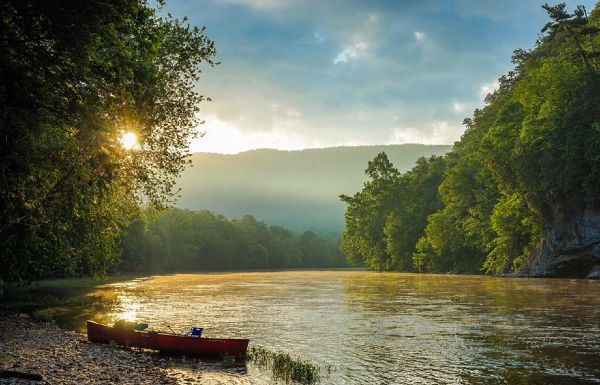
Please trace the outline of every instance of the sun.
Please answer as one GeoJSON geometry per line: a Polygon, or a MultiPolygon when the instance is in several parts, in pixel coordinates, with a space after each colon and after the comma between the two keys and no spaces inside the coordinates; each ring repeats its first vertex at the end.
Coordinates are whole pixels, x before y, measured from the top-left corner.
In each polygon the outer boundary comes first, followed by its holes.
{"type": "Polygon", "coordinates": [[[130,150],[137,146],[138,142],[137,137],[134,133],[130,132],[124,132],[121,137],[120,140],[121,144],[125,150],[130,150]]]}

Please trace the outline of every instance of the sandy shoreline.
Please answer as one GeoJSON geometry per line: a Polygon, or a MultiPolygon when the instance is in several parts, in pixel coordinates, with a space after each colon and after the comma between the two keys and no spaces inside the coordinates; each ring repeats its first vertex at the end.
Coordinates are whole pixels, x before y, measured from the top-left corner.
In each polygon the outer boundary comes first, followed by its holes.
{"type": "Polygon", "coordinates": [[[34,321],[25,314],[0,312],[0,371],[4,370],[37,373],[43,377],[43,381],[38,381],[10,378],[0,378],[0,384],[163,384],[196,383],[198,379],[182,378],[180,371],[172,370],[173,366],[169,358],[152,353],[124,349],[114,346],[89,343],[85,335],[72,331],[63,330],[53,323],[34,321]]]}

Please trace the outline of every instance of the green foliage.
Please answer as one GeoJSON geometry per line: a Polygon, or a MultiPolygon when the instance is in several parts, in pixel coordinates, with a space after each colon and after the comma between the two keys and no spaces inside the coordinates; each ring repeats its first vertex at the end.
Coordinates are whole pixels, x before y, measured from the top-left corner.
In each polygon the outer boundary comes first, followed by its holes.
{"type": "Polygon", "coordinates": [[[349,258],[349,263],[364,264],[372,269],[381,270],[413,270],[412,255],[416,244],[423,231],[428,215],[439,209],[441,204],[437,191],[444,169],[444,162],[441,157],[421,158],[412,170],[403,174],[399,173],[389,161],[385,153],[381,153],[369,163],[366,172],[370,179],[364,186],[363,190],[351,197],[342,195],[341,199],[348,204],[346,215],[346,226],[343,234],[341,247],[349,258]]]}
{"type": "Polygon", "coordinates": [[[0,367],[11,367],[10,362],[11,364],[12,358],[12,356],[6,353],[2,352],[0,352],[0,367]]]}
{"type": "Polygon", "coordinates": [[[495,104],[476,111],[473,118],[465,122],[467,129],[460,142],[446,158],[447,166],[439,190],[440,196],[444,204],[443,209],[429,216],[425,232],[425,238],[413,259],[418,259],[423,266],[428,266],[433,271],[478,272],[487,252],[488,244],[494,237],[490,217],[499,195],[498,189],[489,171],[484,166],[480,150],[481,141],[489,127],[493,122],[500,103],[506,100],[498,95],[495,104]]]}
{"type": "Polygon", "coordinates": [[[225,353],[222,358],[222,363],[223,367],[228,368],[232,368],[240,365],[241,364],[237,361],[235,356],[232,356],[226,353],[225,353]]]}
{"type": "Polygon", "coordinates": [[[538,223],[534,219],[522,196],[516,193],[509,196],[503,196],[499,201],[494,208],[491,219],[493,228],[497,235],[491,244],[492,248],[483,266],[484,270],[490,273],[502,273],[510,271],[518,271],[522,265],[532,253],[535,246],[540,246],[535,241],[539,241],[541,237],[541,230],[538,223]]]}
{"type": "Polygon", "coordinates": [[[31,316],[34,320],[48,322],[53,320],[54,318],[54,311],[51,309],[40,309],[32,312],[31,316]]]}
{"type": "Polygon", "coordinates": [[[260,269],[304,267],[345,267],[345,259],[339,250],[337,239],[322,238],[309,231],[305,232],[298,236],[279,226],[268,226],[249,215],[237,220],[230,221],[222,215],[217,215],[207,211],[192,211],[173,208],[167,211],[156,213],[147,210],[144,219],[138,219],[132,223],[123,236],[121,243],[124,253],[123,259],[116,267],[119,271],[138,272],[161,271],[205,270],[260,269]]]}
{"type": "Polygon", "coordinates": [[[397,194],[397,199],[401,200],[388,215],[384,231],[387,247],[387,251],[391,258],[391,265],[395,269],[406,271],[413,270],[413,254],[416,244],[424,231],[428,216],[442,207],[442,202],[438,193],[438,187],[441,182],[445,167],[445,163],[442,157],[433,157],[429,159],[420,158],[413,169],[402,176],[397,194]]]}
{"type": "Polygon", "coordinates": [[[500,88],[486,98],[486,107],[475,111],[472,119],[465,119],[466,131],[452,151],[443,158],[443,178],[416,189],[422,195],[429,190],[429,197],[422,202],[409,191],[420,183],[405,176],[418,171],[422,163],[394,183],[386,182],[381,173],[373,174],[374,181],[367,183],[362,191],[351,198],[342,197],[348,203],[346,226],[342,246],[353,262],[363,262],[371,268],[409,269],[405,252],[412,246],[412,267],[419,271],[461,271],[497,273],[517,271],[538,257],[554,224],[566,221],[587,209],[600,207],[600,75],[596,47],[600,47],[600,11],[598,5],[590,17],[581,5],[572,15],[567,12],[564,3],[556,6],[544,6],[552,21],[546,25],[535,49],[528,52],[518,49],[514,55],[515,70],[500,78],[500,88]],[[443,203],[422,222],[421,215],[436,204],[430,205],[436,192],[443,203]],[[414,216],[409,215],[415,203],[423,205],[414,216]],[[387,244],[387,254],[381,252],[381,244],[387,244]],[[376,255],[385,263],[374,263],[376,255]],[[378,230],[385,219],[383,234],[378,230]],[[420,233],[418,241],[413,242],[414,235],[420,233]]]}
{"type": "Polygon", "coordinates": [[[27,313],[34,319],[45,321],[55,321],[61,325],[82,330],[85,326],[85,321],[100,313],[105,314],[109,313],[116,305],[117,298],[113,296],[98,295],[94,292],[100,283],[104,283],[108,281],[101,281],[89,277],[85,278],[72,278],[38,281],[31,285],[7,285],[2,300],[2,307],[10,311],[27,313]]]}
{"type": "Polygon", "coordinates": [[[188,141],[194,134],[198,104],[204,98],[194,90],[202,61],[211,64],[215,51],[213,44],[200,30],[170,17],[163,17],[144,0],[95,1],[57,0],[6,0],[0,8],[0,121],[0,262],[4,267],[0,272],[0,279],[15,281],[82,273],[104,274],[107,268],[120,254],[115,242],[121,230],[135,215],[140,201],[161,205],[169,201],[175,178],[185,165],[188,141]],[[134,132],[139,140],[138,149],[126,151],[119,140],[124,131],[134,132]]]}
{"type": "Polygon", "coordinates": [[[369,162],[365,172],[371,180],[365,184],[363,190],[352,197],[341,195],[341,200],[349,205],[345,214],[346,226],[342,236],[341,248],[348,255],[350,263],[364,263],[370,268],[376,270],[389,270],[389,254],[387,253],[384,234],[384,227],[388,213],[394,200],[394,187],[400,174],[389,161],[386,154],[382,152],[369,162]]]}
{"type": "Polygon", "coordinates": [[[362,173],[367,162],[380,152],[385,151],[389,159],[399,171],[404,172],[413,167],[415,159],[423,156],[442,155],[451,150],[452,146],[441,145],[404,144],[395,145],[342,147],[289,151],[262,149],[233,154],[196,153],[191,156],[193,166],[184,171],[177,185],[181,190],[176,206],[191,209],[205,209],[223,214],[229,218],[239,218],[249,212],[267,223],[281,226],[296,232],[310,229],[321,234],[328,233],[337,236],[343,229],[344,204],[337,198],[340,193],[350,193],[360,190],[367,177],[362,173]]]}
{"type": "Polygon", "coordinates": [[[257,364],[258,366],[271,369],[273,376],[276,380],[281,380],[287,383],[297,383],[309,385],[319,383],[322,376],[320,367],[312,363],[291,355],[285,352],[272,352],[261,347],[251,347],[249,351],[247,359],[257,364]]]}

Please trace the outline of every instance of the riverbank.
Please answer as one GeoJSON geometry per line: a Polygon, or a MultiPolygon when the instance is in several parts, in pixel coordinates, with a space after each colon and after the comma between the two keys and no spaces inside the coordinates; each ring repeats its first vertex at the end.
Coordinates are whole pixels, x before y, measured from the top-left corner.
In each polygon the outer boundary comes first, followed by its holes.
{"type": "Polygon", "coordinates": [[[0,371],[40,374],[43,381],[36,381],[12,378],[0,378],[0,383],[19,384],[35,383],[40,384],[100,384],[104,383],[153,384],[177,384],[177,379],[169,374],[169,361],[155,354],[143,353],[119,348],[115,346],[89,343],[84,335],[71,331],[64,330],[51,322],[34,321],[28,315],[21,313],[0,313],[0,371]]]}

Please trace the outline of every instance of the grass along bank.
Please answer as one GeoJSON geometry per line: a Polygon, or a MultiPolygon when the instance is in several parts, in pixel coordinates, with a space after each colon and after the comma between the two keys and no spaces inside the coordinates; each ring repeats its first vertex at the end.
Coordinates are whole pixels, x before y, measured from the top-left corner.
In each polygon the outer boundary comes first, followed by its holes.
{"type": "Polygon", "coordinates": [[[253,362],[262,368],[266,368],[270,369],[274,378],[288,383],[292,382],[309,385],[320,383],[324,372],[330,374],[330,367],[327,367],[324,371],[318,366],[299,357],[294,356],[282,351],[273,352],[261,347],[250,347],[248,354],[248,361],[253,362]]]}
{"type": "Polygon", "coordinates": [[[97,319],[97,315],[105,312],[116,304],[116,297],[108,295],[99,295],[95,294],[105,285],[124,281],[136,278],[131,276],[116,276],[104,279],[98,279],[90,277],[68,278],[37,281],[25,286],[7,285],[0,287],[0,310],[4,311],[28,314],[32,319],[42,321],[56,321],[59,325],[72,330],[84,331],[86,319],[97,319]]]}

